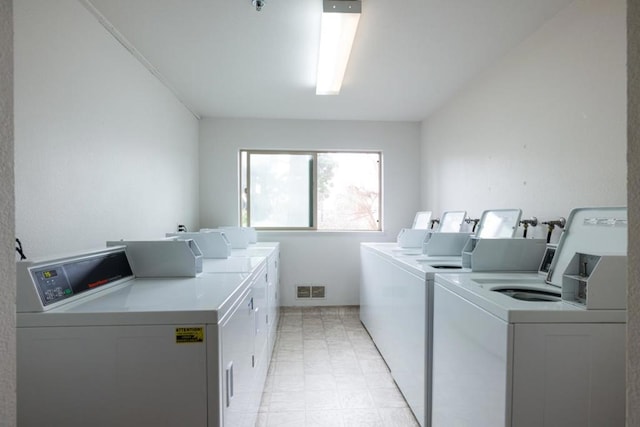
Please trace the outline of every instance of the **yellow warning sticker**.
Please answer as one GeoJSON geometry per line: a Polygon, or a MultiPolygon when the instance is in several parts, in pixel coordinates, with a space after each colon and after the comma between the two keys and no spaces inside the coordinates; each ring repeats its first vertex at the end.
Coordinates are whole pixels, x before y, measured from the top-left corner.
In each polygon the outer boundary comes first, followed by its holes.
{"type": "Polygon", "coordinates": [[[204,327],[187,327],[185,328],[176,328],[175,337],[176,335],[176,344],[187,343],[200,343],[204,342],[204,327]]]}

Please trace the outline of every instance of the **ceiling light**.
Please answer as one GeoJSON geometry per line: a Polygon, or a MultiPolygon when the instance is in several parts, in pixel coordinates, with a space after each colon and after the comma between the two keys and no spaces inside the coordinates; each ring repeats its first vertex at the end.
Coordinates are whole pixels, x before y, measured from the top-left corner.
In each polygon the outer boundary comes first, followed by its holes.
{"type": "Polygon", "coordinates": [[[317,74],[316,95],[334,95],[339,94],[359,20],[361,11],[361,0],[323,0],[323,9],[317,74]]]}

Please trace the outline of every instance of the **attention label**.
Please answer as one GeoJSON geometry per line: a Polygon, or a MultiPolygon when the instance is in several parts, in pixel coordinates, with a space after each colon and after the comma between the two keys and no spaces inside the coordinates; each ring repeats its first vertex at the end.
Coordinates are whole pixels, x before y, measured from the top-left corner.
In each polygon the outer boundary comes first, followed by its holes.
{"type": "Polygon", "coordinates": [[[180,344],[183,343],[200,343],[204,342],[204,327],[189,327],[187,328],[176,328],[175,337],[176,335],[176,343],[180,344]]]}

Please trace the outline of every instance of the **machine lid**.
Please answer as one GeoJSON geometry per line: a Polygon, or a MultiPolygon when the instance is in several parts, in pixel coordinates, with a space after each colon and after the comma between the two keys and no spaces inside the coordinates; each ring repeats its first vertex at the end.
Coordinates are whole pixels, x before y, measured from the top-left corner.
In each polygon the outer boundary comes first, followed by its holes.
{"type": "Polygon", "coordinates": [[[466,211],[444,211],[439,225],[438,232],[460,232],[462,226],[466,217],[466,211]]]}
{"type": "Polygon", "coordinates": [[[431,221],[432,211],[418,211],[415,216],[412,227],[414,229],[429,229],[431,225],[431,221]]]}
{"type": "Polygon", "coordinates": [[[521,209],[497,209],[493,210],[487,210],[483,212],[476,233],[476,238],[510,238],[514,237],[519,224],[522,213],[521,209]]]}
{"type": "Polygon", "coordinates": [[[571,211],[559,240],[557,249],[547,276],[547,283],[561,288],[565,270],[576,253],[592,254],[627,255],[627,236],[628,228],[626,207],[586,207],[584,208],[576,208],[571,211]]]}

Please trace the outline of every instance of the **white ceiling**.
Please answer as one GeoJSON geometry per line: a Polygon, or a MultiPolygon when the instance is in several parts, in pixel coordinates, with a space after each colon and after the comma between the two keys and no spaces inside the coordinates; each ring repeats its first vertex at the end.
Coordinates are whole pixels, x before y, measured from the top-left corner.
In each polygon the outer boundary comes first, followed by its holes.
{"type": "Polygon", "coordinates": [[[257,13],[249,0],[83,0],[90,3],[159,72],[181,100],[199,116],[222,117],[419,121],[424,119],[472,78],[521,42],[573,0],[362,0],[362,16],[341,93],[336,96],[315,96],[315,71],[322,0],[267,0],[263,10],[257,13]]]}

